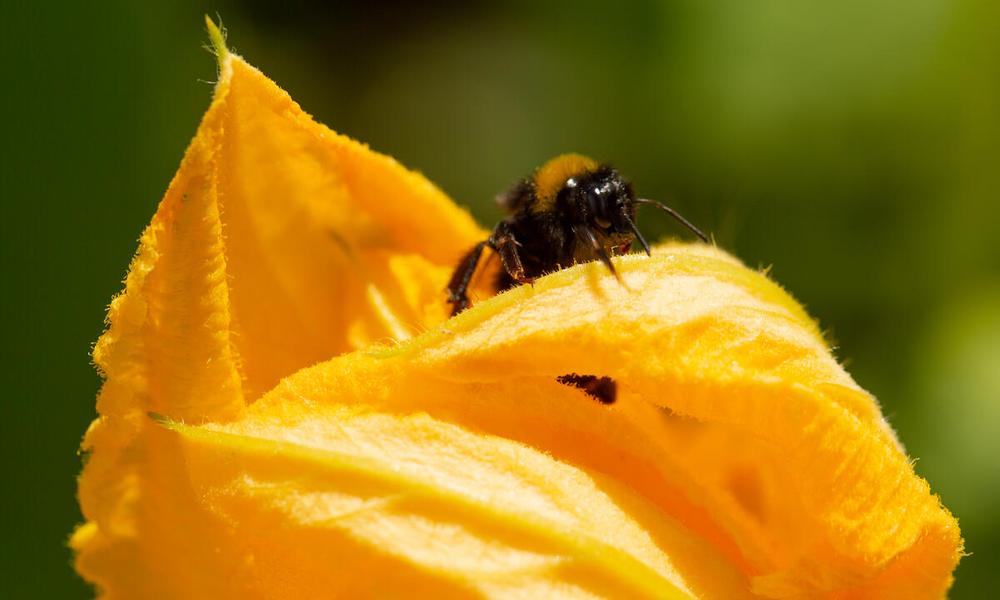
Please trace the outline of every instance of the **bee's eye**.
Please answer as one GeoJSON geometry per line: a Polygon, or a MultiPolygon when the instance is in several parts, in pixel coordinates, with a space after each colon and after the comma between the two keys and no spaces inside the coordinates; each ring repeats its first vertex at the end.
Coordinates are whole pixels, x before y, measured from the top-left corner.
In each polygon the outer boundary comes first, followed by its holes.
{"type": "Polygon", "coordinates": [[[607,207],[607,203],[599,188],[594,189],[588,189],[585,196],[591,214],[597,216],[602,216],[605,214],[607,207]]]}

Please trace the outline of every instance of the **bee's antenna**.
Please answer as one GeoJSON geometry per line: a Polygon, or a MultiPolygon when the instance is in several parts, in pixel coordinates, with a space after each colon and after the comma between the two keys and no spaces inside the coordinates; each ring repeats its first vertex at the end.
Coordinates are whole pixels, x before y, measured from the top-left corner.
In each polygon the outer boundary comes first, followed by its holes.
{"type": "Polygon", "coordinates": [[[642,235],[640,231],[632,219],[628,215],[623,213],[622,215],[633,233],[639,241],[648,257],[651,256],[651,251],[649,246],[647,242],[642,235]]]}
{"type": "MultiPolygon", "coordinates": [[[[638,198],[634,201],[639,204],[646,204],[655,206],[671,215],[674,218],[685,226],[699,237],[703,241],[707,243],[709,242],[707,236],[691,223],[673,209],[660,202],[654,200],[642,198],[638,198]]],[[[635,226],[633,224],[633,230],[635,230],[635,226]]]]}

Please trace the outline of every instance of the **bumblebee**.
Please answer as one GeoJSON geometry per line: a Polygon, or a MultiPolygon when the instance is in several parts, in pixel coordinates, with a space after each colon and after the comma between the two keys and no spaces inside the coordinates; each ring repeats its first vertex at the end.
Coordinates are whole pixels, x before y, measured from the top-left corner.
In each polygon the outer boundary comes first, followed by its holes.
{"type": "Polygon", "coordinates": [[[499,256],[502,266],[495,282],[495,291],[499,292],[521,284],[529,284],[542,275],[579,263],[599,259],[621,281],[610,257],[628,252],[637,240],[648,256],[651,249],[636,225],[637,205],[651,205],[668,213],[704,241],[709,241],[702,232],[671,208],[657,201],[636,197],[630,184],[614,168],[577,154],[565,154],[544,163],[531,177],[520,180],[497,200],[509,215],[496,225],[488,239],[476,244],[459,262],[447,287],[448,298],[454,316],[469,306],[467,291],[484,249],[489,248],[499,256]]]}

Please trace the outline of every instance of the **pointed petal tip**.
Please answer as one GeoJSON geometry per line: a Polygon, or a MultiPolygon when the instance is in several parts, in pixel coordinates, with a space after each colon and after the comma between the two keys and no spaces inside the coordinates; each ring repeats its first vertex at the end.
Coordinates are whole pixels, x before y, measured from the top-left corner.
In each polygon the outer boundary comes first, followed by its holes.
{"type": "Polygon", "coordinates": [[[221,70],[224,59],[229,55],[229,51],[226,45],[225,35],[225,31],[221,24],[221,18],[218,25],[206,14],[204,17],[207,30],[213,49],[219,64],[221,70]]]}

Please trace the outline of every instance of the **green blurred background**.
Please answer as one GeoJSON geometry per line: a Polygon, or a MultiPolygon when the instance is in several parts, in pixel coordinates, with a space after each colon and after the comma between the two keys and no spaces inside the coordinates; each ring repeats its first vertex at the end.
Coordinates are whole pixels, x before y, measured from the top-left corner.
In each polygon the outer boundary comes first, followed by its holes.
{"type": "MultiPolygon", "coordinates": [[[[1000,3],[993,0],[756,0],[543,3],[539,2],[390,2],[369,8],[365,2],[114,2],[4,2],[0,21],[3,71],[2,215],[4,397],[0,433],[3,486],[0,596],[12,598],[83,598],[90,592],[71,570],[66,538],[80,518],[74,498],[78,442],[91,418],[99,381],[87,358],[110,298],[119,290],[130,257],[209,101],[215,65],[204,49],[203,13],[223,15],[232,47],[284,87],[316,118],[422,171],[487,224],[498,218],[492,195],[555,153],[578,150],[615,163],[646,196],[667,200],[752,266],[773,265],[772,275],[804,302],[838,343],[837,353],[860,383],[876,394],[923,474],[960,519],[970,553],[959,568],[953,598],[985,598],[1000,585],[1000,309],[1000,3]]],[[[680,232],[654,212],[642,224],[653,237],[680,232]]]]}

